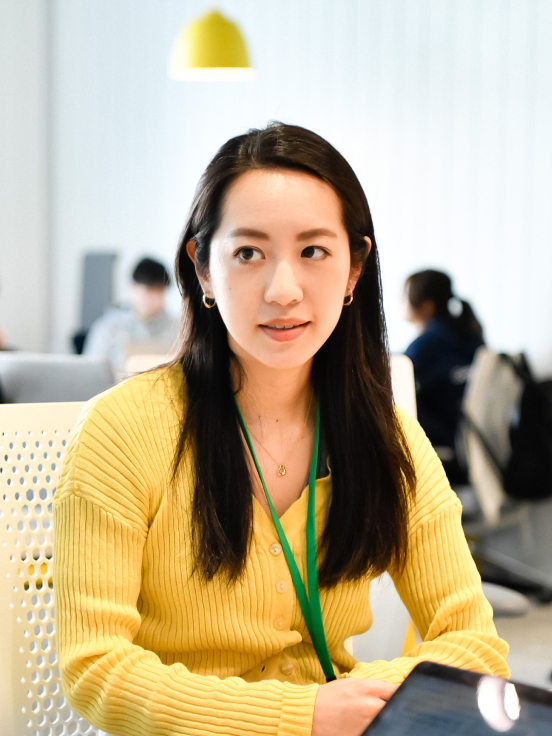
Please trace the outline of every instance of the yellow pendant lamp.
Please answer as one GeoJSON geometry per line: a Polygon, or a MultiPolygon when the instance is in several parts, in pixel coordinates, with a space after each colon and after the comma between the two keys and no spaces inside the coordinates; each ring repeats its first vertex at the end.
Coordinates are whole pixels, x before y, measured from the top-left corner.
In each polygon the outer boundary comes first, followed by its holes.
{"type": "Polygon", "coordinates": [[[176,80],[242,80],[255,78],[256,72],[250,65],[247,50],[242,34],[236,25],[216,11],[211,11],[183,27],[174,42],[169,64],[169,76],[176,80]]]}

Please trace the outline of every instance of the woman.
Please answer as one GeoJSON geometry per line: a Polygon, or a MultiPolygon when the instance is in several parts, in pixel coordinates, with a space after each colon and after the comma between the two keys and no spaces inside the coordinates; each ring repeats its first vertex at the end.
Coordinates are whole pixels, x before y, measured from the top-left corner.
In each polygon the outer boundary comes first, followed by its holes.
{"type": "Polygon", "coordinates": [[[198,188],[176,257],[176,275],[188,302],[180,357],[173,365],[133,378],[91,401],[83,415],[68,455],[56,499],[56,586],[60,666],[68,701],[83,717],[112,734],[254,734],[358,736],[416,663],[426,658],[505,676],[507,646],[498,637],[460,526],[460,507],[427,440],[413,419],[393,409],[375,238],[366,197],[350,166],[330,144],[307,129],[276,124],[227,141],[209,164],[198,188]],[[406,657],[389,662],[358,663],[345,650],[343,640],[370,627],[369,580],[388,568],[425,641],[406,657]]]}
{"type": "Polygon", "coordinates": [[[406,320],[418,326],[420,334],[407,348],[406,353],[413,363],[416,381],[418,420],[441,458],[450,483],[463,483],[467,481],[465,470],[456,458],[456,439],[461,411],[461,404],[469,369],[476,351],[483,343],[483,331],[470,305],[454,295],[450,276],[435,270],[425,270],[410,275],[405,283],[406,320]]]}

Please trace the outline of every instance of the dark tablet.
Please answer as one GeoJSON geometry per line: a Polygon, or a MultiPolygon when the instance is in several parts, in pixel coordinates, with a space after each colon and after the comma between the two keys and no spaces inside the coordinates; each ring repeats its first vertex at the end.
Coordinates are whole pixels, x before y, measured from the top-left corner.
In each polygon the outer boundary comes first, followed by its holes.
{"type": "Polygon", "coordinates": [[[552,693],[546,690],[429,662],[424,662],[415,667],[364,733],[369,736],[495,736],[499,733],[506,733],[510,736],[552,736],[552,693]]]}

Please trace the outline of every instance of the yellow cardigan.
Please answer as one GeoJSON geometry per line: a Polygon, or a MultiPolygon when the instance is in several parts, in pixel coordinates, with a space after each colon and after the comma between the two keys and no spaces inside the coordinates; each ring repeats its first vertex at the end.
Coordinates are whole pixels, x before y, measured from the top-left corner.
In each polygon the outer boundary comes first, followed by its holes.
{"type": "MultiPolygon", "coordinates": [[[[173,456],[183,414],[183,376],[179,366],[135,377],[92,400],[83,413],[69,449],[55,500],[55,589],[58,627],[57,640],[63,684],[70,705],[92,724],[116,736],[187,734],[308,736],[311,732],[314,703],[323,674],[310,640],[273,524],[255,500],[253,541],[243,580],[230,586],[217,578],[207,584],[192,574],[190,523],[193,471],[185,462],[175,490],[169,484],[173,456]]],[[[382,679],[399,684],[417,662],[428,659],[485,673],[508,676],[506,644],[499,638],[460,524],[461,507],[432,448],[415,419],[400,412],[417,471],[417,497],[410,514],[409,553],[405,571],[394,581],[424,641],[403,658],[359,664],[343,647],[344,639],[365,632],[371,625],[368,578],[320,592],[330,656],[341,676],[382,679]]],[[[305,575],[305,525],[308,496],[307,489],[283,516],[281,521],[301,571],[305,575]]],[[[316,533],[321,534],[331,500],[331,475],[316,482],[316,533]]]]}

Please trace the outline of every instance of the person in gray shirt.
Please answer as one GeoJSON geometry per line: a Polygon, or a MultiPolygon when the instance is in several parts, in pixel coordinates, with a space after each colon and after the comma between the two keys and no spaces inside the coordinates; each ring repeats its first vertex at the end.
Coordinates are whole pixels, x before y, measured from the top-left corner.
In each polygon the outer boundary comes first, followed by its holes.
{"type": "Polygon", "coordinates": [[[172,346],[178,335],[179,320],[165,311],[165,292],[170,283],[170,276],[164,265],[150,258],[144,258],[135,267],[132,276],[130,308],[111,308],[92,325],[86,339],[83,351],[85,355],[110,359],[116,378],[126,377],[125,363],[130,354],[140,352],[140,344],[144,344],[144,353],[169,353],[172,346]]]}

